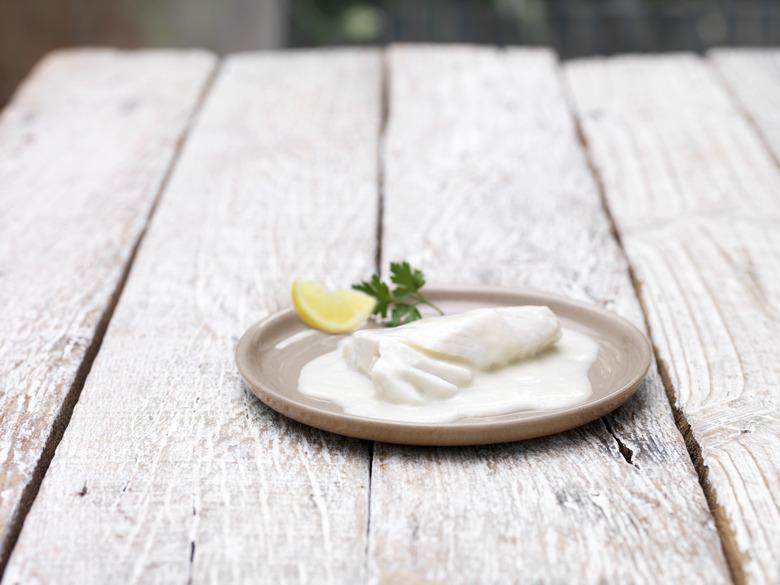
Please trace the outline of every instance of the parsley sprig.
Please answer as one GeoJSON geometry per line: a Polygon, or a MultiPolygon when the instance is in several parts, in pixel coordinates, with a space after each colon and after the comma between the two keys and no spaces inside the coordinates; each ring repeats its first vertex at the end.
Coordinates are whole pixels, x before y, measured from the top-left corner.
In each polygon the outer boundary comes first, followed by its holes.
{"type": "Polygon", "coordinates": [[[380,279],[379,275],[375,274],[368,280],[352,286],[353,289],[366,293],[376,299],[376,305],[372,313],[382,318],[386,326],[393,327],[406,324],[422,318],[418,306],[426,305],[432,308],[441,315],[443,311],[437,306],[426,298],[420,291],[425,286],[425,278],[422,272],[411,267],[409,263],[405,262],[394,262],[390,264],[391,282],[396,286],[392,288],[380,279]],[[387,320],[388,310],[391,318],[387,320]]]}

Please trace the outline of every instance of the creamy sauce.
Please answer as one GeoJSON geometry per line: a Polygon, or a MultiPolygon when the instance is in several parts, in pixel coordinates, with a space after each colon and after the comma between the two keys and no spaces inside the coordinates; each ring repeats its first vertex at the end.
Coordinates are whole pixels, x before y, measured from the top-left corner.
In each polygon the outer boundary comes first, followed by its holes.
{"type": "Polygon", "coordinates": [[[586,335],[569,329],[561,330],[554,315],[545,307],[509,308],[503,313],[492,310],[479,310],[455,316],[427,320],[386,332],[364,331],[345,339],[339,349],[316,358],[304,366],[299,376],[299,392],[338,404],[348,414],[405,422],[432,423],[449,422],[466,417],[499,415],[521,410],[548,410],[573,406],[586,400],[592,392],[587,373],[598,355],[598,345],[586,335]],[[484,347],[497,337],[495,329],[484,329],[484,325],[496,325],[496,314],[508,323],[507,334],[514,338],[516,359],[506,364],[504,344],[485,353],[484,347]],[[373,357],[361,360],[361,352],[374,352],[373,357]],[[454,340],[462,340],[457,348],[452,350],[454,340]],[[481,341],[481,348],[471,348],[481,341]],[[432,328],[425,321],[435,322],[432,328]]]}

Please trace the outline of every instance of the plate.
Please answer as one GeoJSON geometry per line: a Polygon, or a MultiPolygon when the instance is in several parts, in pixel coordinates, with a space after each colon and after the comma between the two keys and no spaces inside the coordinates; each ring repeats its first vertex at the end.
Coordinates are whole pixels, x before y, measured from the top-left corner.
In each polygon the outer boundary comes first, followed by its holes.
{"type": "Polygon", "coordinates": [[[297,390],[300,370],[310,360],[335,349],[342,336],[325,334],[311,329],[300,320],[292,309],[280,311],[249,328],[238,342],[235,361],[246,384],[263,403],[281,414],[312,427],[356,438],[411,445],[470,445],[508,442],[554,434],[591,422],[620,406],[638,389],[651,364],[651,347],[645,335],[626,320],[607,310],[556,295],[538,292],[475,287],[426,288],[426,296],[449,314],[482,307],[532,305],[547,305],[555,312],[563,326],[589,335],[599,346],[598,356],[588,373],[593,392],[586,401],[575,406],[556,410],[524,410],[496,416],[470,417],[447,423],[408,423],[346,414],[339,405],[303,394],[297,390]]]}

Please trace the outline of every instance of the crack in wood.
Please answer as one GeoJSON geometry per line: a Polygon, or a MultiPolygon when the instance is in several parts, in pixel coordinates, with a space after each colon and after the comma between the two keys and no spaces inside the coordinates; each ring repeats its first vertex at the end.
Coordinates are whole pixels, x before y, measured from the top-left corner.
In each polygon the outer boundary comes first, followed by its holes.
{"type": "Polygon", "coordinates": [[[188,568],[189,573],[187,581],[187,584],[190,585],[194,582],[194,562],[196,551],[196,543],[194,540],[190,542],[189,570],[188,568]]]}
{"type": "Polygon", "coordinates": [[[602,421],[607,431],[612,437],[616,443],[620,453],[626,462],[638,470],[640,469],[639,465],[634,462],[633,459],[634,451],[624,442],[620,438],[609,421],[605,416],[602,421]]]}
{"type": "MultiPolygon", "coordinates": [[[[23,524],[37,496],[44,478],[53,459],[56,450],[70,422],[72,415],[101,346],[107,330],[127,281],[139,249],[186,142],[216,77],[219,67],[218,62],[206,80],[198,96],[191,114],[180,136],[176,142],[172,155],[148,212],[144,224],[131,250],[121,275],[95,328],[94,334],[70,387],[65,394],[60,411],[55,418],[50,432],[32,475],[31,479],[23,489],[17,514],[12,520],[7,536],[0,549],[0,581],[4,574],[13,551],[20,535],[23,524]]],[[[87,492],[86,483],[78,495],[85,496],[87,492]]]]}

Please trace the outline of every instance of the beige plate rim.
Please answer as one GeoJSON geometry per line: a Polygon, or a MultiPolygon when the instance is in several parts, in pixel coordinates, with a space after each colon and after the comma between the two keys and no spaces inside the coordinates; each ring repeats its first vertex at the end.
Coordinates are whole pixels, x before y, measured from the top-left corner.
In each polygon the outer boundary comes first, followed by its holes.
{"type": "Polygon", "coordinates": [[[497,298],[522,297],[536,304],[551,304],[568,307],[585,316],[595,316],[608,321],[629,337],[641,356],[629,380],[605,395],[572,407],[551,411],[540,411],[531,417],[526,410],[523,420],[481,421],[477,420],[442,423],[417,423],[376,419],[325,410],[313,404],[305,404],[286,395],[285,391],[270,384],[251,365],[250,354],[259,336],[268,329],[282,322],[298,319],[292,308],[284,309],[270,315],[250,327],[239,340],[235,354],[236,363],[243,380],[255,396],[276,412],[304,424],[323,430],[355,438],[410,445],[457,446],[499,443],[529,439],[553,434],[581,426],[601,417],[622,405],[642,384],[652,363],[652,346],[644,333],[626,319],[604,308],[559,295],[532,289],[515,289],[480,286],[426,286],[426,294],[433,300],[441,298],[497,298]]]}

